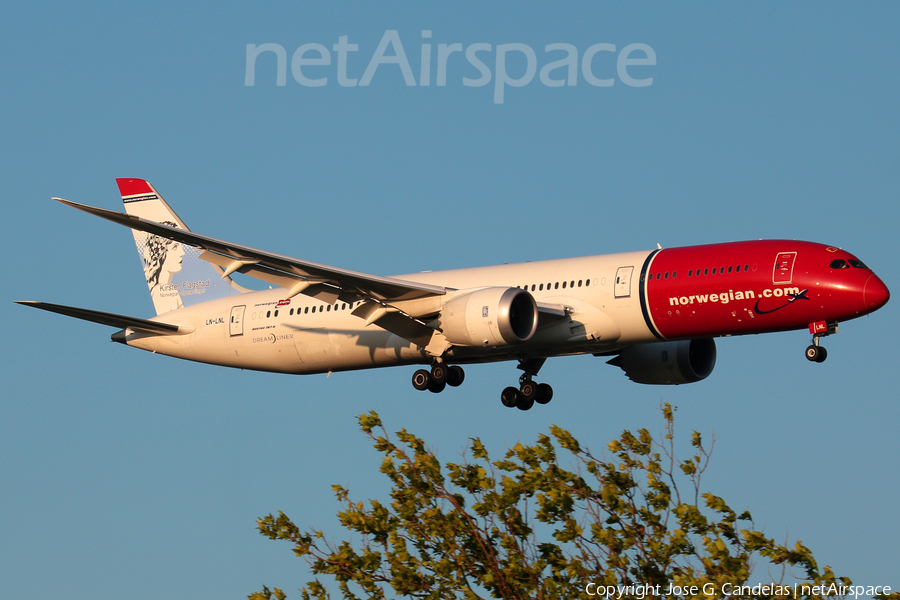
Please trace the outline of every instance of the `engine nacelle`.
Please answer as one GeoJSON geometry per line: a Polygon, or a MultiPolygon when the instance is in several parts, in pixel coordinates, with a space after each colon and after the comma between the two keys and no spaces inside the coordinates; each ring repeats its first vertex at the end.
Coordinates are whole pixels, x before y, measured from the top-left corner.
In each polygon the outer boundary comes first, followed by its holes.
{"type": "Polygon", "coordinates": [[[534,335],[538,321],[538,312],[536,303],[532,295],[524,290],[517,288],[491,287],[463,294],[447,302],[441,310],[440,321],[441,330],[449,342],[456,345],[485,347],[517,344],[528,340],[534,335]]]}
{"type": "Polygon", "coordinates": [[[651,343],[626,347],[618,356],[607,362],[621,368],[632,381],[643,384],[674,385],[696,382],[706,378],[713,370],[716,362],[716,347],[713,339],[695,339],[690,340],[651,343]]]}

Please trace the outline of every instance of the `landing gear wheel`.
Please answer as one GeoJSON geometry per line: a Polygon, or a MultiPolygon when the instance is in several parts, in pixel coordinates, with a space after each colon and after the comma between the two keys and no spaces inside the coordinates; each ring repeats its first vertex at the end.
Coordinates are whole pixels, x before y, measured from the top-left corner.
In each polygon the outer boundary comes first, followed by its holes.
{"type": "Polygon", "coordinates": [[[807,347],[805,354],[808,361],[820,363],[825,361],[827,357],[827,351],[824,347],[816,345],[811,345],[807,347]]]}
{"type": "Polygon", "coordinates": [[[431,382],[431,375],[427,370],[421,369],[415,372],[412,377],[412,383],[414,388],[420,391],[428,389],[431,382]]]}
{"type": "Polygon", "coordinates": [[[439,363],[433,366],[430,374],[431,378],[434,382],[443,384],[447,382],[449,371],[446,365],[439,363]]]}
{"type": "Polygon", "coordinates": [[[519,401],[517,402],[516,407],[520,410],[525,411],[529,410],[533,407],[534,403],[534,398],[525,398],[520,395],[519,401]]]}
{"type": "Polygon", "coordinates": [[[549,403],[552,399],[553,395],[553,391],[552,387],[548,384],[544,383],[537,384],[537,392],[534,401],[542,405],[549,403]]]}
{"type": "Polygon", "coordinates": [[[501,401],[503,405],[509,408],[512,408],[517,406],[519,399],[519,390],[516,388],[510,386],[510,387],[505,388],[501,394],[501,401]]]}
{"type": "Polygon", "coordinates": [[[522,383],[519,391],[521,399],[525,400],[530,401],[534,400],[538,390],[538,386],[533,381],[527,380],[522,383]]]}
{"type": "Polygon", "coordinates": [[[432,380],[428,386],[428,390],[434,393],[439,393],[443,391],[447,385],[446,381],[442,382],[439,382],[432,380]]]}
{"type": "Polygon", "coordinates": [[[451,365],[448,370],[447,384],[453,387],[456,387],[462,384],[465,378],[465,374],[464,370],[460,367],[456,365],[451,365]]]}

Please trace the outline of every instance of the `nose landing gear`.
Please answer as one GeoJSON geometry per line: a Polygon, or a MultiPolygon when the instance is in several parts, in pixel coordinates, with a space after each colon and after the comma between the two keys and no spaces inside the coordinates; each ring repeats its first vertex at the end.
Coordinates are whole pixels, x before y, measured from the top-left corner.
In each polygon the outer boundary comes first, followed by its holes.
{"type": "Polygon", "coordinates": [[[812,362],[823,363],[827,357],[827,350],[822,346],[820,346],[820,338],[832,334],[837,333],[838,329],[837,323],[818,322],[809,324],[809,329],[813,336],[811,345],[806,348],[805,354],[807,359],[812,362]]]}
{"type": "Polygon", "coordinates": [[[805,354],[807,359],[812,362],[820,363],[825,361],[827,357],[827,351],[825,347],[818,345],[819,339],[814,337],[814,343],[807,347],[805,354]]]}

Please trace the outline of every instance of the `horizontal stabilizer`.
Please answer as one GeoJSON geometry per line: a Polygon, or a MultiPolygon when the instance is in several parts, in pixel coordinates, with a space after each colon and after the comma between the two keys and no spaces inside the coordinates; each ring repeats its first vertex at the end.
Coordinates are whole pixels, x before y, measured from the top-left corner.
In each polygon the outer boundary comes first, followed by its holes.
{"type": "Polygon", "coordinates": [[[92,322],[115,327],[160,335],[184,335],[192,332],[193,328],[131,317],[92,310],[34,301],[17,301],[16,303],[92,322]]]}

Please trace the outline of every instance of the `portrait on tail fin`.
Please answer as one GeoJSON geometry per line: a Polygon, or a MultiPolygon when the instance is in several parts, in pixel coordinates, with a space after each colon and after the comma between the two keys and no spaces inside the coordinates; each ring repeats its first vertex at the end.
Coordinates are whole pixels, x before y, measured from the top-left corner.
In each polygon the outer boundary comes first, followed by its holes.
{"type": "MultiPolygon", "coordinates": [[[[158,236],[152,235],[145,235],[145,244],[141,254],[145,276],[153,301],[158,313],[166,312],[180,308],[184,305],[179,292],[179,285],[172,286],[173,276],[182,270],[186,251],[181,243],[158,236]]],[[[176,223],[169,221],[162,221],[166,225],[177,227],[176,223]]]]}
{"type": "MultiPolygon", "coordinates": [[[[197,248],[168,238],[134,229],[133,235],[156,313],[161,314],[207,300],[250,291],[235,283],[230,277],[222,277],[224,270],[200,258],[201,251],[197,248]]],[[[127,214],[188,231],[189,229],[151,184],[143,179],[116,179],[127,214]]]]}

